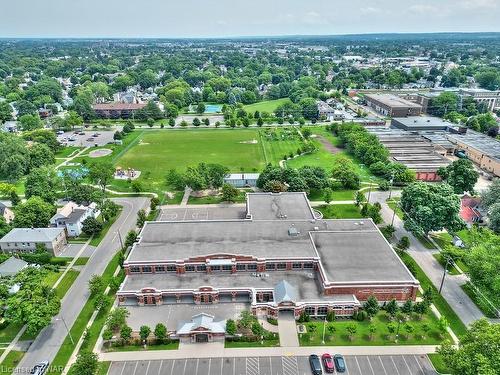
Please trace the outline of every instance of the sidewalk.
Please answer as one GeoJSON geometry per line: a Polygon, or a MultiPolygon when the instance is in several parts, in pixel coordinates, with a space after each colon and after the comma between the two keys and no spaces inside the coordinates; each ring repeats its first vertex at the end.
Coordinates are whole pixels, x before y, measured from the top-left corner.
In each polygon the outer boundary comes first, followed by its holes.
{"type": "Polygon", "coordinates": [[[158,350],[126,352],[99,353],[99,361],[134,361],[149,360],[172,359],[197,358],[231,357],[288,356],[308,356],[311,354],[316,354],[320,355],[326,352],[340,352],[346,355],[422,355],[431,353],[435,353],[437,346],[433,345],[384,346],[330,346],[296,347],[228,348],[215,347],[210,345],[201,344],[199,345],[186,346],[182,349],[176,350],[158,350]]]}

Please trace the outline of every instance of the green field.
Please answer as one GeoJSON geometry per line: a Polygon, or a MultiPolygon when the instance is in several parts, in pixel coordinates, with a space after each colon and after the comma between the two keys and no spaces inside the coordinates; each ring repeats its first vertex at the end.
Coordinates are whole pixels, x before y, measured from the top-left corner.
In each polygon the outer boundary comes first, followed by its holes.
{"type": "Polygon", "coordinates": [[[360,214],[360,209],[353,204],[336,204],[332,205],[325,205],[317,207],[318,210],[323,213],[323,217],[326,219],[355,219],[364,217],[360,214]]]}
{"type": "Polygon", "coordinates": [[[304,146],[304,141],[295,129],[288,127],[283,128],[273,129],[267,129],[259,131],[260,141],[264,150],[264,154],[265,162],[277,165],[282,160],[291,156],[291,154],[296,155],[300,149],[304,146]]]}
{"type": "Polygon", "coordinates": [[[269,100],[243,106],[244,110],[248,112],[253,114],[256,111],[262,112],[266,112],[270,114],[273,113],[278,106],[287,102],[291,100],[287,98],[281,98],[283,99],[269,100]]]}

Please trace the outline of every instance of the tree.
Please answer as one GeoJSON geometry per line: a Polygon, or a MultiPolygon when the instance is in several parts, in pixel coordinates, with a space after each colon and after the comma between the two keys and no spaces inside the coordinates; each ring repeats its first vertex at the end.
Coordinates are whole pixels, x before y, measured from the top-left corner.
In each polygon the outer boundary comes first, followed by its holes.
{"type": "Polygon", "coordinates": [[[144,209],[140,209],[137,213],[137,221],[136,223],[138,227],[142,227],[147,219],[147,217],[146,213],[144,209]]]}
{"type": "Polygon", "coordinates": [[[474,375],[477,374],[492,375],[497,374],[500,367],[500,325],[489,322],[483,318],[471,324],[470,328],[461,338],[458,347],[447,341],[438,349],[438,353],[442,355],[445,362],[451,370],[452,374],[474,375]]]}
{"type": "Polygon", "coordinates": [[[392,336],[396,331],[396,326],[393,322],[387,324],[387,329],[389,333],[389,340],[392,336]]]}
{"type": "Polygon", "coordinates": [[[361,204],[361,203],[365,201],[365,197],[363,193],[361,191],[357,191],[355,198],[355,205],[359,207],[361,204]]]}
{"type": "Polygon", "coordinates": [[[77,358],[73,366],[72,365],[72,370],[75,374],[84,375],[96,375],[99,368],[98,355],[94,353],[85,350],[80,353],[77,358]]]}
{"type": "Polygon", "coordinates": [[[323,199],[328,205],[333,198],[333,193],[332,189],[328,188],[326,188],[323,193],[323,199]]]}
{"type": "Polygon", "coordinates": [[[26,324],[28,332],[32,334],[36,333],[49,324],[54,316],[59,312],[60,306],[60,301],[54,289],[47,285],[44,281],[47,274],[46,270],[42,268],[28,267],[19,273],[14,277],[13,282],[19,286],[18,292],[10,296],[7,300],[4,316],[8,322],[22,325],[26,324]]]}
{"type": "Polygon", "coordinates": [[[402,236],[400,240],[397,245],[396,245],[398,249],[403,250],[403,251],[409,248],[410,244],[410,242],[409,237],[405,236],[402,236]]]}
{"type": "Polygon", "coordinates": [[[472,192],[479,176],[479,173],[475,170],[471,161],[467,159],[459,159],[454,161],[446,167],[440,167],[436,173],[443,178],[443,180],[451,186],[456,194],[462,194],[465,192],[472,192]]]}
{"type": "Polygon", "coordinates": [[[22,133],[23,139],[34,142],[33,143],[46,145],[52,152],[59,150],[62,147],[58,140],[56,135],[53,131],[44,129],[37,129],[32,131],[22,133]]]}
{"type": "Polygon", "coordinates": [[[222,200],[225,201],[230,202],[234,202],[239,195],[239,190],[231,184],[225,183],[222,187],[222,200]]]}
{"type": "Polygon", "coordinates": [[[160,323],[157,323],[154,330],[154,335],[156,339],[157,343],[164,343],[167,337],[167,328],[164,324],[160,323]]]}
{"type": "Polygon", "coordinates": [[[125,324],[120,328],[120,336],[122,340],[126,343],[127,342],[131,339],[132,329],[132,328],[125,324]]]}
{"type": "Polygon", "coordinates": [[[449,326],[449,325],[448,321],[445,316],[441,316],[438,321],[438,327],[440,332],[440,336],[443,337],[444,337],[446,333],[449,326]]]}
{"type": "Polygon", "coordinates": [[[150,201],[150,210],[152,211],[156,210],[156,209],[160,203],[159,199],[156,197],[152,197],[150,201]]]}
{"type": "Polygon", "coordinates": [[[493,180],[492,184],[486,190],[485,189],[481,195],[481,205],[487,208],[488,208],[494,204],[500,202],[500,179],[498,178],[493,180]]]}
{"type": "Polygon", "coordinates": [[[193,125],[197,127],[201,125],[201,122],[198,117],[195,117],[192,122],[193,125]]]}
{"type": "Polygon", "coordinates": [[[370,319],[374,317],[378,312],[380,308],[377,298],[375,296],[371,295],[371,297],[370,295],[365,303],[364,302],[363,308],[367,313],[370,319]]]}
{"type": "Polygon", "coordinates": [[[423,323],[425,324],[422,324],[421,328],[422,332],[423,332],[422,337],[424,340],[428,335],[429,330],[430,332],[430,327],[427,323],[423,323]]]}
{"type": "Polygon", "coordinates": [[[465,224],[459,216],[460,206],[460,200],[454,193],[452,188],[447,183],[434,184],[430,184],[422,182],[416,182],[404,188],[401,197],[401,206],[404,212],[405,228],[415,233],[421,233],[426,235],[431,231],[436,231],[446,229],[455,232],[463,228],[465,224]]]}
{"type": "Polygon", "coordinates": [[[226,322],[226,333],[231,336],[236,334],[236,324],[234,320],[230,319],[229,318],[226,322]]]}
{"type": "Polygon", "coordinates": [[[43,144],[35,143],[28,148],[29,154],[29,170],[40,167],[50,165],[55,163],[55,159],[53,151],[47,145],[43,144]]]}
{"type": "Polygon", "coordinates": [[[103,227],[102,223],[99,221],[94,217],[90,216],[85,219],[82,223],[82,232],[90,236],[99,234],[102,231],[103,227]]]}
{"type": "Polygon", "coordinates": [[[360,184],[360,180],[359,175],[355,172],[353,164],[351,160],[347,158],[340,158],[336,162],[335,166],[332,170],[332,176],[335,180],[339,181],[344,189],[359,189],[360,184]]]}
{"type": "Polygon", "coordinates": [[[412,324],[408,323],[407,322],[404,326],[404,330],[405,330],[407,334],[407,338],[409,338],[409,337],[414,331],[414,326],[412,324]]]}
{"type": "Polygon", "coordinates": [[[95,162],[89,165],[89,172],[88,176],[93,182],[101,187],[103,194],[105,191],[107,186],[113,178],[115,170],[113,166],[110,162],[95,162]]]}
{"type": "Polygon", "coordinates": [[[64,123],[67,127],[71,127],[73,129],[82,125],[84,120],[83,121],[83,117],[79,115],[76,111],[70,111],[64,119],[64,123]]]}
{"type": "Polygon", "coordinates": [[[143,325],[140,328],[139,334],[141,338],[141,339],[146,345],[148,337],[151,333],[151,329],[149,326],[143,325]]]}
{"type": "Polygon", "coordinates": [[[386,304],[385,309],[389,316],[391,320],[395,317],[399,310],[399,307],[397,301],[394,299],[393,299],[388,303],[386,304]]]}
{"type": "Polygon", "coordinates": [[[348,335],[350,340],[352,341],[353,340],[355,335],[357,331],[357,325],[354,323],[349,323],[346,327],[346,331],[348,335]]]}
{"type": "Polygon", "coordinates": [[[0,180],[16,181],[24,175],[28,169],[29,163],[29,152],[25,141],[14,134],[5,132],[0,132],[0,160],[2,161],[0,164],[0,180]]]}
{"type": "Polygon", "coordinates": [[[455,93],[449,92],[443,92],[436,97],[431,100],[429,104],[429,113],[439,116],[443,116],[449,112],[453,111],[457,111],[459,102],[459,97],[455,93]]]}
{"type": "Polygon", "coordinates": [[[197,106],[196,109],[196,113],[201,114],[203,114],[205,112],[206,108],[204,103],[200,102],[197,106]]]}
{"type": "Polygon", "coordinates": [[[36,168],[31,171],[27,177],[25,183],[25,194],[26,198],[37,196],[41,198],[47,203],[54,204],[57,197],[57,192],[60,186],[60,180],[55,172],[52,168],[42,167],[40,168],[36,168]]]}
{"type": "Polygon", "coordinates": [[[37,129],[43,128],[43,124],[38,114],[34,115],[29,114],[25,114],[19,118],[19,121],[21,125],[21,129],[24,131],[31,131],[37,129]]]}
{"type": "Polygon", "coordinates": [[[370,334],[369,336],[370,340],[373,340],[374,335],[377,330],[377,326],[373,323],[368,326],[368,330],[370,334]]]}
{"type": "Polygon", "coordinates": [[[406,300],[401,309],[401,310],[403,313],[408,315],[412,313],[414,309],[414,304],[412,300],[411,299],[407,299],[409,300],[406,300]]]}
{"type": "Polygon", "coordinates": [[[419,319],[422,319],[423,315],[424,315],[428,312],[429,306],[428,302],[422,301],[414,304],[413,311],[418,315],[419,319]]]}
{"type": "Polygon", "coordinates": [[[106,323],[107,327],[114,331],[112,332],[117,332],[125,325],[126,319],[129,315],[130,314],[128,310],[122,307],[118,307],[118,308],[112,310],[108,316],[106,323]]]}
{"type": "Polygon", "coordinates": [[[117,204],[112,201],[108,199],[107,199],[103,201],[98,205],[98,206],[101,212],[101,216],[103,220],[103,221],[107,222],[118,214],[120,208],[117,204]]]}
{"type": "Polygon", "coordinates": [[[95,295],[104,289],[104,282],[102,276],[96,275],[94,273],[88,283],[89,285],[89,291],[91,295],[91,296],[95,295]]]}
{"type": "Polygon", "coordinates": [[[499,202],[491,206],[490,207],[488,213],[488,227],[496,233],[500,234],[500,200],[499,202]]]}
{"type": "Polygon", "coordinates": [[[45,202],[42,198],[35,196],[31,196],[26,202],[19,204],[14,208],[15,218],[13,222],[15,228],[44,228],[48,226],[50,219],[55,212],[55,208],[52,204],[45,202]]]}
{"type": "Polygon", "coordinates": [[[0,101],[0,124],[2,124],[7,121],[12,120],[12,109],[10,105],[6,101],[2,101],[1,103],[0,101]]]}

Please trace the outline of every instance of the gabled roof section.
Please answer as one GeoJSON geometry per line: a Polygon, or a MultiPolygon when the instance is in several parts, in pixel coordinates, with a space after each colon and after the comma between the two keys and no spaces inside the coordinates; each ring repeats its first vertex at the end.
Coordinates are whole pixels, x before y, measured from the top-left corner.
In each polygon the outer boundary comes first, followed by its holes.
{"type": "Polygon", "coordinates": [[[194,331],[200,331],[200,329],[204,331],[209,331],[213,333],[225,333],[226,320],[214,322],[214,316],[205,313],[201,313],[192,317],[192,321],[181,324],[177,330],[177,334],[188,334],[194,331]]]}
{"type": "Polygon", "coordinates": [[[276,303],[287,302],[296,302],[298,297],[298,293],[295,287],[293,286],[285,280],[283,280],[275,286],[274,291],[274,298],[276,303]]]}

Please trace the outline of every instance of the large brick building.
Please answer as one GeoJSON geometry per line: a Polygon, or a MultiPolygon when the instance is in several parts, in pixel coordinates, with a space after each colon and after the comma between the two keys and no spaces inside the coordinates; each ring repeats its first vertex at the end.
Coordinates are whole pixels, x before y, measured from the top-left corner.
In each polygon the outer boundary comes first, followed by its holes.
{"type": "Polygon", "coordinates": [[[246,209],[241,219],[227,220],[203,220],[146,222],[124,265],[126,277],[117,294],[120,305],[156,306],[166,304],[216,304],[238,302],[248,303],[254,314],[276,316],[279,311],[293,311],[297,318],[303,310],[313,316],[323,316],[332,309],[339,316],[351,316],[371,294],[381,301],[415,299],[419,283],[411,274],[385,239],[371,219],[341,220],[324,220],[319,212],[312,210],[304,193],[253,193],[247,195],[246,209]]]}
{"type": "Polygon", "coordinates": [[[104,103],[94,104],[92,108],[96,114],[97,117],[102,118],[108,118],[115,119],[120,118],[124,119],[133,118],[135,113],[139,110],[144,108],[147,105],[144,103],[128,103],[115,102],[111,103],[104,103]]]}
{"type": "Polygon", "coordinates": [[[379,113],[385,116],[396,117],[418,116],[422,114],[422,107],[421,105],[392,94],[366,94],[365,97],[366,105],[372,108],[379,113]]]}

